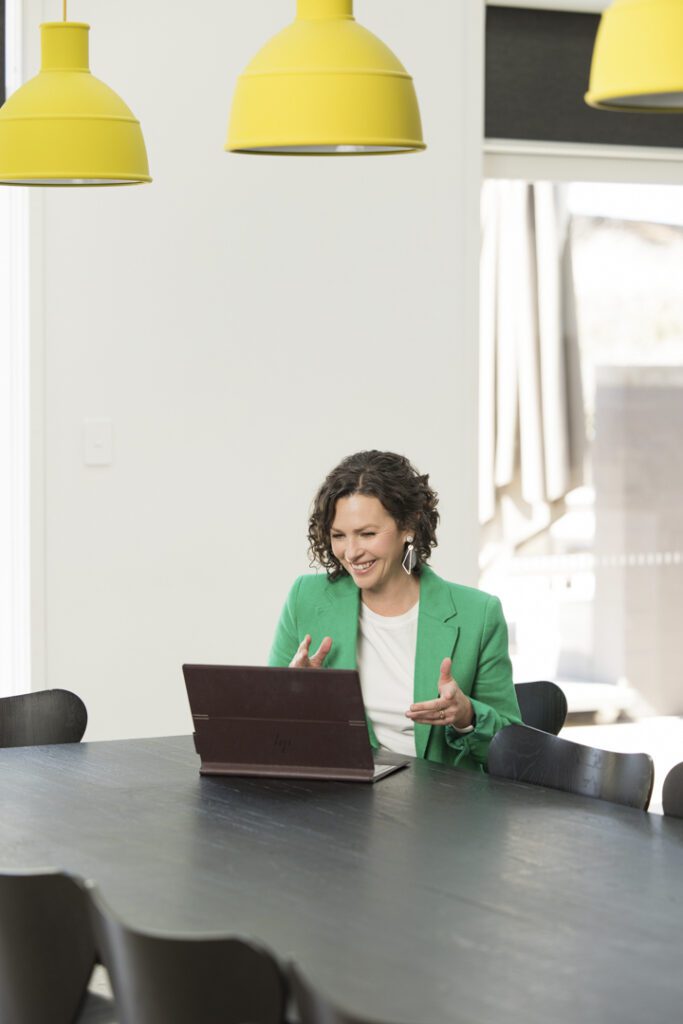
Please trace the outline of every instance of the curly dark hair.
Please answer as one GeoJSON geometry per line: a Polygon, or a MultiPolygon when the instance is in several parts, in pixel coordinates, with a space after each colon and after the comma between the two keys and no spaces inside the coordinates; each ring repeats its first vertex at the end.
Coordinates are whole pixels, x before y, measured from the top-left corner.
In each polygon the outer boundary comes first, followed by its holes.
{"type": "Polygon", "coordinates": [[[419,474],[406,457],[390,452],[372,450],[357,453],[346,458],[328,474],[315,497],[308,527],[309,552],[312,566],[317,564],[325,568],[329,579],[333,582],[348,573],[332,552],[331,529],[338,499],[357,493],[376,497],[395,521],[399,529],[414,531],[414,547],[417,558],[413,573],[419,575],[421,567],[429,558],[432,550],[437,544],[436,531],[439,515],[436,509],[438,502],[437,493],[429,487],[429,476],[419,474]]]}

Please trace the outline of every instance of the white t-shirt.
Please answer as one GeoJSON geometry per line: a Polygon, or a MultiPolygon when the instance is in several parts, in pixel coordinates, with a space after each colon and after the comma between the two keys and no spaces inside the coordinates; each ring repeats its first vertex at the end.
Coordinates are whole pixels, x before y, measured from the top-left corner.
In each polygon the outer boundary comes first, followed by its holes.
{"type": "Polygon", "coordinates": [[[415,756],[414,723],[404,715],[413,701],[414,673],[419,603],[402,615],[389,617],[379,615],[360,603],[357,661],[365,705],[379,744],[388,750],[405,755],[415,756]]]}

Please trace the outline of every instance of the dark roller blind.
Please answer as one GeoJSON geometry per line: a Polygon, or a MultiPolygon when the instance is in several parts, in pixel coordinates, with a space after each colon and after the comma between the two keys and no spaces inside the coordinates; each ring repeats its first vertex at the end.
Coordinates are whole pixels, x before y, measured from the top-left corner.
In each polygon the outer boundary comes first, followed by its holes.
{"type": "Polygon", "coordinates": [[[486,17],[486,74],[485,133],[487,138],[683,148],[683,114],[640,114],[597,111],[587,106],[582,98],[587,90],[594,41],[600,15],[583,13],[489,6],[486,17]]]}
{"type": "Polygon", "coordinates": [[[0,104],[4,103],[6,96],[6,80],[5,57],[5,41],[6,37],[5,26],[6,15],[5,4],[5,0],[0,0],[0,104]]]}

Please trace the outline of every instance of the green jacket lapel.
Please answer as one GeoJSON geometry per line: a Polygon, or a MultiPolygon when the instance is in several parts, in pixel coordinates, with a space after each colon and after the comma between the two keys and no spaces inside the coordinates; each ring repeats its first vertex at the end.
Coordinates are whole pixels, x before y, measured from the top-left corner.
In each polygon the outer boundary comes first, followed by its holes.
{"type": "MultiPolygon", "coordinates": [[[[448,584],[427,567],[423,567],[420,579],[420,604],[414,678],[414,702],[420,702],[436,698],[438,694],[438,680],[441,661],[446,657],[453,657],[459,633],[459,627],[456,622],[457,610],[448,584]]],[[[316,608],[316,628],[311,648],[316,649],[324,636],[332,636],[333,649],[326,663],[330,668],[357,669],[357,643],[360,601],[360,591],[351,578],[346,575],[325,589],[324,596],[316,608]]],[[[417,756],[424,757],[432,727],[427,725],[415,724],[415,743],[417,756]]],[[[372,745],[376,747],[377,743],[372,727],[368,722],[372,745]]]]}
{"type": "Polygon", "coordinates": [[[357,640],[359,617],[360,590],[349,576],[345,576],[326,588],[322,600],[316,609],[317,623],[318,643],[327,635],[333,638],[333,648],[325,664],[330,667],[341,669],[357,669],[357,640]]]}
{"type": "MultiPolygon", "coordinates": [[[[318,643],[327,635],[333,638],[333,648],[325,664],[332,668],[357,670],[357,646],[360,606],[360,591],[351,578],[346,575],[325,590],[325,600],[317,608],[317,626],[319,634],[318,643]]],[[[368,717],[367,722],[370,741],[373,748],[377,749],[379,745],[371,722],[368,717]]]]}
{"type": "MultiPolygon", "coordinates": [[[[457,611],[449,585],[427,566],[422,569],[420,580],[420,601],[414,681],[414,702],[421,702],[438,698],[438,682],[441,662],[446,657],[453,657],[459,634],[459,627],[456,620],[457,611]]],[[[415,723],[415,743],[417,756],[424,757],[433,726],[415,723]]]]}

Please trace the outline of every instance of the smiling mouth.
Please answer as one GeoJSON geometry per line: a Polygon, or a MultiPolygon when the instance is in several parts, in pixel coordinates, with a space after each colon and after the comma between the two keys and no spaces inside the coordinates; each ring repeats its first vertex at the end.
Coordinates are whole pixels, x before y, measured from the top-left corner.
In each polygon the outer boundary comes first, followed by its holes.
{"type": "Polygon", "coordinates": [[[373,560],[363,563],[349,563],[350,568],[355,575],[362,575],[367,573],[375,564],[377,560],[373,560]]]}

